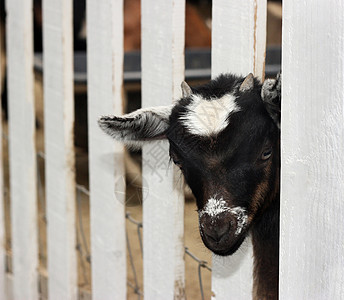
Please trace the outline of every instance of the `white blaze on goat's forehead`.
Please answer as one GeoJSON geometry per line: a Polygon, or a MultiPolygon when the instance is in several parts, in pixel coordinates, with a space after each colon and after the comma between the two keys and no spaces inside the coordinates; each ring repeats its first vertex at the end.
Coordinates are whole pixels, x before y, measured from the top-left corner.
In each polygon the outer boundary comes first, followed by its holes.
{"type": "Polygon", "coordinates": [[[203,96],[196,94],[191,95],[192,101],[187,107],[187,112],[180,119],[182,123],[189,131],[191,133],[196,135],[207,136],[221,132],[225,128],[227,127],[229,122],[228,119],[229,114],[236,112],[240,110],[240,108],[235,101],[236,97],[232,94],[226,94],[220,98],[207,100],[201,97],[203,96]]]}

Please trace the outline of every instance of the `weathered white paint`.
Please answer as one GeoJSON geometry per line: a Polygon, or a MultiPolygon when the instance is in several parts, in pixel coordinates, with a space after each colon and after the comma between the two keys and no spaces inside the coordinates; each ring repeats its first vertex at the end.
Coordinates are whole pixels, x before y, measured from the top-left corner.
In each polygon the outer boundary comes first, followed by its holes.
{"type": "Polygon", "coordinates": [[[254,32],[254,65],[253,74],[259,78],[263,81],[265,77],[265,69],[266,49],[267,27],[267,0],[254,0],[254,32]]]}
{"type": "Polygon", "coordinates": [[[344,77],[344,1],[309,1],[285,0],[283,12],[283,49],[282,68],[283,72],[282,93],[282,166],[280,280],[280,299],[344,299],[344,286],[343,281],[344,259],[343,251],[344,239],[343,223],[344,207],[343,197],[344,193],[344,77]]]}
{"type": "Polygon", "coordinates": [[[215,75],[222,72],[232,72],[245,76],[251,72],[256,76],[260,78],[264,78],[265,62],[266,36],[266,0],[246,0],[242,1],[228,0],[213,0],[213,7],[212,32],[212,74],[215,75]]]}
{"type": "Polygon", "coordinates": [[[13,275],[9,273],[6,273],[6,275],[4,279],[6,287],[5,288],[5,298],[2,299],[9,300],[15,300],[13,296],[13,289],[11,288],[13,285],[13,275]]]}
{"type": "MultiPolygon", "coordinates": [[[[48,281],[48,277],[46,273],[40,274],[39,275],[40,295],[40,300],[45,300],[49,299],[48,296],[48,287],[47,289],[48,281]]],[[[5,279],[6,289],[7,287],[6,294],[6,298],[0,298],[2,300],[17,300],[13,298],[12,290],[8,289],[8,288],[12,286],[13,281],[13,277],[11,273],[6,273],[5,279]]],[[[78,299],[81,300],[92,300],[92,296],[90,291],[83,288],[79,288],[78,291],[78,299]]]]}
{"type": "MultiPolygon", "coordinates": [[[[266,38],[266,0],[247,0],[243,1],[227,0],[213,0],[213,7],[212,32],[212,78],[221,73],[228,72],[244,75],[251,73],[260,78],[264,78],[265,48],[266,38]]],[[[232,298],[237,300],[244,299],[250,299],[253,284],[252,275],[252,247],[250,239],[249,238],[233,256],[225,258],[216,256],[213,257],[212,290],[213,294],[212,299],[220,300],[232,298]]]]}
{"type": "MultiPolygon", "coordinates": [[[[144,187],[148,192],[148,196],[143,205],[144,251],[144,289],[145,299],[185,299],[184,285],[184,224],[183,219],[184,199],[181,187],[182,183],[177,170],[173,165],[169,165],[168,148],[168,142],[162,141],[143,146],[143,175],[148,185],[144,187]]],[[[182,96],[180,85],[184,76],[184,33],[185,1],[181,0],[164,1],[142,0],[142,107],[166,105],[182,96]]]]}
{"type": "MultiPolygon", "coordinates": [[[[5,221],[4,198],[4,193],[3,170],[3,150],[2,137],[3,133],[2,128],[2,114],[0,111],[0,299],[6,299],[5,293],[6,289],[5,287],[6,283],[5,277],[6,273],[6,266],[5,262],[6,258],[5,245],[5,221]]],[[[3,71],[1,67],[3,62],[2,61],[3,57],[1,52],[0,54],[0,97],[2,94],[2,79],[4,75],[2,71],[3,71]]],[[[3,29],[0,24],[0,52],[3,48],[3,29]]]]}
{"type": "Polygon", "coordinates": [[[220,98],[208,99],[203,99],[201,95],[195,94],[191,96],[192,101],[187,107],[187,112],[179,118],[182,122],[182,123],[188,130],[192,134],[204,136],[209,136],[217,134],[227,127],[230,122],[228,116],[232,113],[236,112],[240,110],[240,108],[235,101],[236,96],[231,94],[226,94],[220,98]]]}
{"type": "Polygon", "coordinates": [[[77,299],[77,276],[75,222],[75,177],[73,132],[74,116],[73,71],[73,57],[72,0],[66,0],[58,1],[54,0],[43,0],[43,32],[44,64],[44,114],[46,189],[47,238],[47,249],[49,281],[48,286],[49,299],[77,299]]]}
{"type": "Polygon", "coordinates": [[[123,0],[88,0],[87,4],[88,70],[88,111],[89,147],[90,199],[91,244],[92,256],[92,287],[93,299],[126,299],[126,252],[125,229],[125,186],[124,154],[123,145],[112,140],[99,128],[97,121],[100,116],[110,114],[119,115],[123,114],[122,99],[123,65],[123,0]]]}
{"type": "Polygon", "coordinates": [[[13,299],[23,299],[27,300],[38,299],[38,282],[37,278],[38,260],[37,237],[36,170],[35,135],[35,124],[33,78],[33,44],[32,21],[32,1],[24,0],[6,0],[7,20],[7,58],[9,110],[9,142],[11,206],[13,281],[13,299]]]}

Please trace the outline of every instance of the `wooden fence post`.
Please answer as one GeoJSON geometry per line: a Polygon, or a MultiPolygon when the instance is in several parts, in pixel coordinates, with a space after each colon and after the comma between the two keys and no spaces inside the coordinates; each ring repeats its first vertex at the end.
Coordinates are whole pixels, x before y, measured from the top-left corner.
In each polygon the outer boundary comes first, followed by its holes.
{"type": "Polygon", "coordinates": [[[77,294],[76,235],[75,230],[75,161],[73,133],[74,123],[73,52],[73,37],[72,0],[43,0],[43,7],[44,88],[44,119],[45,153],[46,187],[47,228],[48,284],[49,299],[77,299],[77,294]]]}
{"type": "Polygon", "coordinates": [[[344,299],[343,275],[344,269],[344,257],[343,253],[344,237],[343,225],[344,207],[344,62],[344,1],[311,1],[283,0],[282,90],[282,165],[280,264],[280,299],[344,299]]]}
{"type": "Polygon", "coordinates": [[[37,274],[38,266],[37,212],[36,171],[35,130],[35,120],[33,78],[33,29],[32,0],[6,0],[7,20],[7,58],[9,125],[10,186],[11,200],[12,247],[13,277],[13,299],[23,299],[27,300],[38,299],[38,278],[37,274]]]}
{"type": "MultiPolygon", "coordinates": [[[[148,193],[148,197],[143,201],[144,257],[144,289],[145,299],[185,299],[184,266],[184,200],[182,188],[182,183],[175,167],[169,164],[168,141],[158,141],[143,147],[143,168],[144,188],[148,193]]],[[[142,0],[142,106],[145,107],[172,104],[172,101],[181,97],[180,83],[184,78],[184,46],[185,0],[158,1],[152,0],[142,0]]]]}
{"type": "MultiPolygon", "coordinates": [[[[247,0],[243,1],[229,0],[213,0],[213,7],[212,32],[212,76],[213,78],[222,73],[229,72],[245,76],[250,72],[262,79],[264,78],[264,73],[266,41],[266,0],[247,0]]],[[[212,291],[212,299],[220,300],[232,298],[237,300],[244,299],[242,300],[251,299],[252,287],[253,282],[252,277],[253,264],[252,255],[252,247],[250,239],[247,239],[238,251],[232,256],[225,258],[213,255],[212,291]]]]}
{"type": "MultiPolygon", "coordinates": [[[[5,285],[6,281],[6,256],[5,245],[6,241],[5,236],[5,213],[4,198],[3,163],[3,144],[2,142],[3,138],[2,121],[2,111],[0,111],[0,299],[6,299],[6,289],[5,285]]],[[[3,44],[4,38],[3,33],[4,27],[0,23],[0,97],[2,96],[2,92],[3,77],[6,74],[3,74],[2,65],[4,57],[2,51],[4,46],[3,44]]]]}
{"type": "Polygon", "coordinates": [[[90,201],[91,241],[92,265],[92,291],[94,300],[111,299],[126,299],[126,250],[125,227],[125,186],[124,149],[122,144],[112,140],[100,130],[97,121],[100,116],[112,114],[119,115],[123,113],[122,95],[123,73],[123,0],[87,0],[87,33],[88,41],[87,45],[88,53],[88,110],[89,144],[90,201]]]}

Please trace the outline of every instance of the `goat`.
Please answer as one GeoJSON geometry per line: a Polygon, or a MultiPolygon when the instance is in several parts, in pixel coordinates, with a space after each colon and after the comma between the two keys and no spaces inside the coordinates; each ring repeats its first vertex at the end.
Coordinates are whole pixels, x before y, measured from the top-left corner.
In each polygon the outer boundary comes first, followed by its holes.
{"type": "Polygon", "coordinates": [[[104,116],[99,119],[99,125],[110,136],[127,144],[136,146],[149,141],[160,139],[168,139],[170,148],[170,157],[181,170],[197,201],[200,234],[205,246],[218,255],[227,256],[236,252],[248,234],[252,236],[254,259],[254,274],[253,299],[278,299],[279,221],[280,125],[280,111],[281,77],[274,79],[268,79],[262,84],[250,73],[246,78],[229,74],[223,74],[206,84],[192,88],[183,81],[182,86],[183,97],[171,106],[142,109],[123,116],[104,116]]]}

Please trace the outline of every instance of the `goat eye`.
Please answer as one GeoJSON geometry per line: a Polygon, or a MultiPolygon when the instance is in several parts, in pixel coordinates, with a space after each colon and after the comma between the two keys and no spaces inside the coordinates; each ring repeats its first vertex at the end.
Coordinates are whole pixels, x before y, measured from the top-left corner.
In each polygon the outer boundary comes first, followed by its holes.
{"type": "Polygon", "coordinates": [[[271,157],[272,153],[272,149],[270,148],[265,150],[264,150],[261,156],[262,161],[263,160],[267,160],[271,157]]]}
{"type": "Polygon", "coordinates": [[[176,155],[170,152],[170,156],[174,164],[178,166],[180,169],[182,166],[182,161],[176,157],[176,155]]]}
{"type": "Polygon", "coordinates": [[[174,159],[173,160],[174,164],[178,166],[180,168],[182,168],[182,162],[180,160],[174,159]]]}

